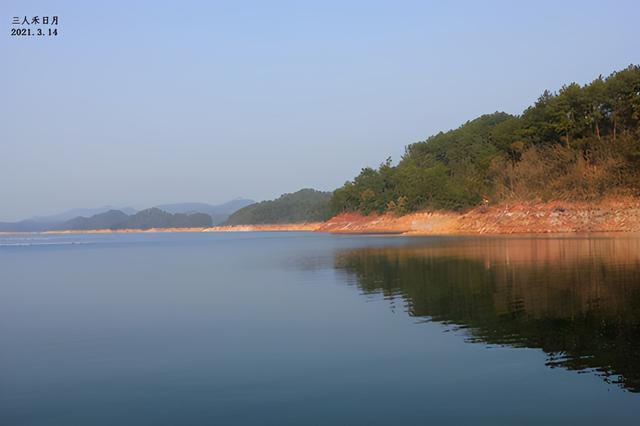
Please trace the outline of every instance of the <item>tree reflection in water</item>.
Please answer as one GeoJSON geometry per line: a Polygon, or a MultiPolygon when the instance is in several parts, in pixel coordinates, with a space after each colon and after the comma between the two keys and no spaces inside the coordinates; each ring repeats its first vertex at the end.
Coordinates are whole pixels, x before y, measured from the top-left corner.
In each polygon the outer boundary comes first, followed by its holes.
{"type": "Polygon", "coordinates": [[[454,325],[466,329],[469,341],[518,347],[539,348],[548,354],[547,364],[551,367],[561,367],[582,372],[591,371],[629,391],[640,392],[640,236],[600,236],[596,237],[538,237],[472,238],[421,240],[402,247],[367,248],[337,252],[335,261],[336,267],[355,276],[357,284],[365,294],[381,294],[389,298],[403,297],[409,315],[454,325]]]}

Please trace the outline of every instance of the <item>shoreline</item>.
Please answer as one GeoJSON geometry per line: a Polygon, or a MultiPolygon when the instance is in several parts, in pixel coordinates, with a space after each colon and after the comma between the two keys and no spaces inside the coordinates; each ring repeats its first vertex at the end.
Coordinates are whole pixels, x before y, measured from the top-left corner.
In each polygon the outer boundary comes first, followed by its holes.
{"type": "Polygon", "coordinates": [[[434,211],[412,213],[401,216],[389,214],[371,214],[367,216],[357,213],[341,213],[324,222],[315,222],[280,224],[235,225],[192,228],[109,229],[79,230],[56,230],[36,232],[0,232],[0,235],[31,234],[99,234],[122,233],[194,233],[217,232],[318,232],[336,234],[376,234],[410,236],[447,235],[494,235],[517,234],[570,234],[612,232],[631,233],[640,232],[640,198],[630,197],[603,199],[597,202],[570,202],[558,201],[539,203],[504,203],[496,205],[477,207],[466,212],[434,211]]]}
{"type": "Polygon", "coordinates": [[[531,203],[516,202],[476,207],[466,212],[434,211],[413,213],[401,216],[387,214],[363,216],[357,213],[343,213],[328,220],[319,230],[329,232],[338,233],[393,232],[406,236],[443,235],[497,235],[520,234],[570,234],[608,232],[624,232],[631,233],[640,232],[640,198],[632,197],[614,197],[592,202],[572,202],[558,201],[531,203]]]}

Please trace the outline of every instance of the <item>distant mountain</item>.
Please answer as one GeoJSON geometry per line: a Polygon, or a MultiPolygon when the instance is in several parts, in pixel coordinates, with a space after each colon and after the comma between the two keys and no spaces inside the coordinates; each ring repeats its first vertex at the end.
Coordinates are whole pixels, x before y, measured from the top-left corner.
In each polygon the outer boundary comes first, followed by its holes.
{"type": "Polygon", "coordinates": [[[208,227],[213,225],[211,216],[205,213],[169,213],[157,208],[150,208],[139,212],[134,215],[130,216],[126,224],[127,228],[137,229],[160,228],[169,228],[174,227],[179,228],[202,227],[208,227]]]}
{"type": "Polygon", "coordinates": [[[111,210],[118,210],[123,212],[128,215],[135,214],[137,210],[131,207],[118,208],[108,205],[98,207],[96,208],[75,208],[57,214],[41,216],[35,216],[27,220],[39,223],[51,224],[60,223],[78,217],[88,217],[107,212],[111,210]]]}
{"type": "Polygon", "coordinates": [[[118,210],[109,210],[109,211],[88,217],[84,217],[82,216],[71,219],[56,227],[59,229],[70,230],[104,229],[114,229],[123,228],[130,216],[123,212],[118,210]]]}
{"type": "Polygon", "coordinates": [[[138,212],[132,215],[128,215],[121,211],[117,210],[112,210],[89,217],[77,217],[67,221],[55,228],[59,230],[79,230],[102,229],[138,229],[161,228],[181,228],[204,227],[212,226],[212,221],[210,215],[203,213],[193,213],[191,214],[179,213],[172,214],[157,208],[150,208],[138,212]]]}
{"type": "Polygon", "coordinates": [[[318,221],[322,221],[328,219],[331,215],[329,204],[331,196],[331,192],[323,192],[312,189],[304,189],[290,194],[284,194],[275,200],[265,201],[253,204],[243,208],[232,214],[224,224],[228,225],[251,224],[282,223],[294,223],[318,221]]]}
{"type": "Polygon", "coordinates": [[[238,198],[222,204],[216,205],[195,202],[185,203],[164,204],[139,212],[131,206],[117,209],[107,205],[96,208],[75,208],[54,215],[36,216],[25,220],[14,222],[0,222],[0,232],[39,232],[48,230],[89,229],[108,229],[166,227],[199,227],[222,223],[228,219],[229,215],[242,208],[255,202],[249,199],[238,198]]]}
{"type": "Polygon", "coordinates": [[[255,201],[248,199],[238,198],[225,203],[217,205],[213,205],[205,203],[191,202],[168,204],[158,205],[157,208],[170,213],[204,213],[211,216],[213,224],[219,224],[225,222],[232,213],[244,207],[255,203],[255,201]]]}
{"type": "Polygon", "coordinates": [[[255,203],[256,201],[251,199],[238,198],[216,206],[218,211],[222,213],[228,214],[232,214],[238,210],[247,206],[255,203]]]}
{"type": "Polygon", "coordinates": [[[195,202],[184,202],[186,203],[181,203],[165,204],[154,206],[160,209],[169,213],[189,213],[194,212],[207,213],[213,210],[217,207],[211,204],[195,202]]]}

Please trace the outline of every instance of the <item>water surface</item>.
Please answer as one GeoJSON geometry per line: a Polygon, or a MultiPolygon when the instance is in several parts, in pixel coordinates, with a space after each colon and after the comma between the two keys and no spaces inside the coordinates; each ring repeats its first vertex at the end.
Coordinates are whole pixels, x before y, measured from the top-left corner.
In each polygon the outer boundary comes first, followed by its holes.
{"type": "Polygon", "coordinates": [[[0,236],[0,425],[214,424],[502,424],[618,424],[635,422],[640,406],[640,238],[628,235],[600,236],[477,238],[416,238],[328,235],[308,233],[242,233],[234,234],[175,234],[0,236]]]}

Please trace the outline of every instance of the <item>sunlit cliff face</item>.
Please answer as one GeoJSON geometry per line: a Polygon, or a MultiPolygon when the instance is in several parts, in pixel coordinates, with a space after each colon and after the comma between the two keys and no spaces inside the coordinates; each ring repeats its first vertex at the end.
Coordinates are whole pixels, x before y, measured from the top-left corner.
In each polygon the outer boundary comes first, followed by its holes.
{"type": "Polygon", "coordinates": [[[560,366],[573,370],[591,370],[631,391],[640,392],[640,236],[623,237],[602,236],[595,238],[570,237],[445,239],[411,244],[403,247],[370,248],[344,251],[336,254],[335,267],[355,277],[355,281],[364,293],[380,293],[390,298],[403,298],[409,315],[456,325],[467,329],[469,341],[543,349],[548,355],[548,366],[560,366]]]}

